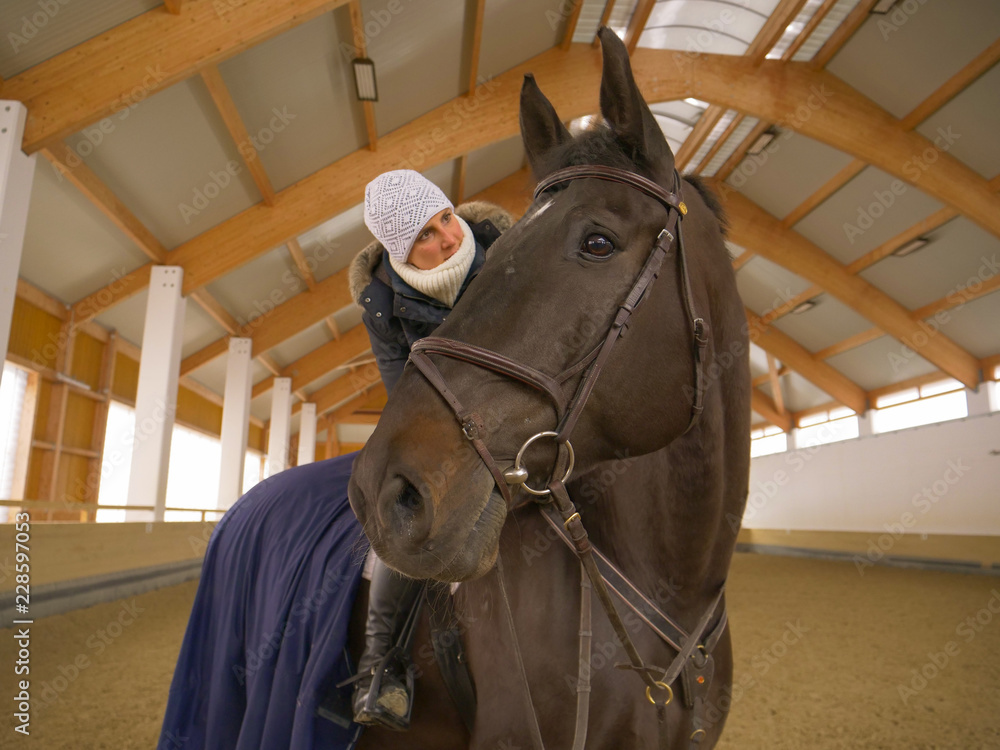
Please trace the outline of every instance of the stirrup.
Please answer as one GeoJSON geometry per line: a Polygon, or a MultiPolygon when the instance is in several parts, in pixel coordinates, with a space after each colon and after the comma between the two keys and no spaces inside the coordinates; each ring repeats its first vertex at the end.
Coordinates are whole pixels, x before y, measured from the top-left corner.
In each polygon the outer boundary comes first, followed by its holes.
{"type": "MultiPolygon", "coordinates": [[[[413,704],[415,668],[403,649],[397,646],[392,648],[372,670],[372,680],[363,708],[354,718],[355,722],[363,724],[376,724],[395,731],[404,731],[409,729],[413,704]],[[403,673],[405,684],[399,687],[405,691],[406,706],[405,713],[399,715],[380,703],[383,690],[383,683],[388,675],[395,682],[395,674],[403,673]],[[398,671],[390,673],[390,666],[398,666],[398,671]]],[[[353,677],[349,682],[357,681],[353,677]]]]}

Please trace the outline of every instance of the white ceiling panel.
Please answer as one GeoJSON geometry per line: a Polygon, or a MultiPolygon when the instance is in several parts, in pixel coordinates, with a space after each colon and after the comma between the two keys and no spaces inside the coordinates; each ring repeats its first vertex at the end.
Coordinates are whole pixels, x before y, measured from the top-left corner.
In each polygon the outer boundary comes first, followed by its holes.
{"type": "Polygon", "coordinates": [[[889,336],[884,336],[876,340],[829,358],[826,362],[841,372],[861,387],[868,391],[898,383],[919,376],[938,371],[934,365],[905,347],[902,343],[889,336]]]}
{"type": "Polygon", "coordinates": [[[334,217],[302,235],[298,238],[307,261],[317,281],[321,281],[347,266],[360,250],[372,241],[373,237],[365,225],[363,218],[363,202],[358,205],[334,217]]]}
{"type": "Polygon", "coordinates": [[[351,35],[348,8],[344,6],[331,13],[326,13],[259,45],[220,65],[220,70],[252,140],[243,150],[256,150],[275,190],[281,190],[368,143],[362,109],[356,98],[352,68],[351,35]]]}
{"type": "MultiPolygon", "coordinates": [[[[250,410],[252,415],[266,423],[270,420],[270,414],[273,390],[269,389],[256,398],[252,399],[250,410]]],[[[266,450],[266,442],[265,444],[265,452],[266,450]]]]}
{"type": "Polygon", "coordinates": [[[489,0],[485,5],[478,73],[480,81],[490,79],[553,47],[561,41],[565,27],[567,16],[566,10],[573,6],[564,0],[489,0]]]}
{"type": "Polygon", "coordinates": [[[342,333],[345,333],[354,327],[362,324],[362,309],[359,305],[352,304],[334,313],[334,320],[342,333]]]}
{"type": "Polygon", "coordinates": [[[162,5],[162,0],[102,0],[98,3],[63,0],[44,2],[37,0],[4,0],[0,5],[0,36],[6,43],[0,45],[0,78],[7,79],[147,11],[162,5]]]}
{"type": "Polygon", "coordinates": [[[977,358],[985,358],[1000,354],[1000,292],[993,293],[965,303],[940,314],[936,318],[944,334],[953,340],[977,358]]]}
{"type": "Polygon", "coordinates": [[[201,78],[193,78],[174,85],[68,138],[68,145],[160,241],[170,249],[211,228],[260,201],[260,195],[201,78]]]}
{"type": "Polygon", "coordinates": [[[468,156],[466,168],[466,196],[471,196],[496,183],[520,169],[524,162],[525,155],[521,137],[519,135],[472,152],[468,156]]]}
{"type": "Polygon", "coordinates": [[[827,293],[817,298],[817,305],[801,313],[785,315],[773,323],[775,327],[784,332],[811,351],[818,351],[871,328],[873,324],[847,306],[827,293]]]}
{"type": "Polygon", "coordinates": [[[661,0],[654,5],[644,30],[639,39],[638,46],[720,54],[742,55],[766,21],[778,0],[734,3],[721,0],[690,0],[683,2],[661,0]]]}
{"type": "Polygon", "coordinates": [[[817,141],[790,131],[780,130],[778,135],[765,151],[755,156],[748,155],[737,170],[727,179],[727,183],[736,188],[775,217],[783,218],[804,200],[815,192],[852,161],[852,157],[817,141]]]}
{"type": "Polygon", "coordinates": [[[298,274],[286,246],[281,246],[243,265],[208,285],[208,290],[236,319],[239,325],[253,324],[254,320],[308,288],[298,274]]]}
{"type": "Polygon", "coordinates": [[[813,384],[797,373],[793,372],[782,377],[781,382],[782,392],[786,409],[795,412],[816,407],[828,403],[832,400],[830,395],[813,384]]]}
{"type": "Polygon", "coordinates": [[[751,378],[754,378],[760,375],[765,374],[769,371],[768,365],[767,354],[764,350],[752,342],[749,351],[749,358],[751,378]]]}
{"type": "Polygon", "coordinates": [[[44,158],[39,157],[36,164],[19,275],[67,304],[71,304],[101,288],[148,262],[149,258],[79,191],[44,158]]]}
{"type": "Polygon", "coordinates": [[[195,301],[188,299],[185,306],[185,314],[182,349],[182,358],[191,354],[227,335],[226,331],[199,305],[195,301]]]}
{"type": "Polygon", "coordinates": [[[305,386],[302,390],[310,397],[322,388],[350,372],[348,368],[336,368],[326,373],[321,377],[305,386]]]}
{"type": "Polygon", "coordinates": [[[988,180],[1000,174],[1000,139],[996,138],[1000,130],[1000,65],[996,65],[954,99],[926,120],[917,131],[941,147],[947,146],[949,154],[962,161],[988,180]]]}
{"type": "Polygon", "coordinates": [[[975,286],[999,273],[1000,239],[963,218],[956,218],[926,236],[932,241],[920,250],[904,257],[889,256],[859,274],[907,308],[913,310],[957,292],[971,284],[975,286]]]}
{"type": "Polygon", "coordinates": [[[114,306],[95,318],[97,322],[109,329],[116,330],[121,337],[130,343],[141,348],[148,297],[148,289],[144,289],[137,294],[114,306]]]}
{"type": "Polygon", "coordinates": [[[269,354],[273,356],[279,365],[283,368],[298,360],[333,339],[331,332],[325,322],[321,321],[285,340],[282,344],[269,350],[269,354]]]}
{"type": "Polygon", "coordinates": [[[909,185],[874,167],[868,167],[802,220],[794,226],[795,230],[846,265],[909,228],[941,208],[942,204],[913,186],[909,185]]]}
{"type": "Polygon", "coordinates": [[[899,118],[904,117],[963,67],[995,41],[1000,22],[1000,4],[993,0],[962,0],[958,2],[921,2],[910,0],[900,4],[888,15],[872,14],[828,65],[827,69],[899,118]]]}
{"type": "Polygon", "coordinates": [[[219,395],[223,396],[225,392],[225,384],[227,371],[228,355],[225,355],[215,358],[206,363],[189,374],[190,377],[219,395]]]}
{"type": "Polygon", "coordinates": [[[758,256],[748,261],[736,274],[737,285],[744,304],[759,315],[763,314],[781,305],[812,286],[808,281],[772,262],[758,256]]]}
{"type": "MultiPolygon", "coordinates": [[[[595,39],[599,24],[606,4],[606,0],[584,0],[574,33],[573,43],[590,43],[595,39]]],[[[608,25],[621,35],[623,34],[631,15],[635,2],[615,2],[608,25]]]]}
{"type": "Polygon", "coordinates": [[[448,196],[454,196],[457,188],[458,160],[454,159],[439,164],[428,169],[422,171],[423,176],[435,184],[448,196]]]}
{"type": "Polygon", "coordinates": [[[421,115],[465,93],[468,74],[463,49],[466,3],[456,3],[451,0],[425,0],[419,3],[402,3],[396,6],[402,10],[383,25],[376,19],[387,12],[384,0],[362,0],[361,7],[365,27],[378,33],[366,34],[368,55],[375,63],[379,102],[374,106],[379,135],[390,132],[421,115]]]}

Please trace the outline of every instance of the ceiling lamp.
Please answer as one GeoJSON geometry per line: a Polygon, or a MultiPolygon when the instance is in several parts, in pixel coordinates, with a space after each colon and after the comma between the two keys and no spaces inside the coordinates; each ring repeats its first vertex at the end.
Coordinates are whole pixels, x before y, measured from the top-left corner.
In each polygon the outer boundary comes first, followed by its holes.
{"type": "Polygon", "coordinates": [[[869,13],[880,14],[887,14],[899,0],[878,0],[869,13]]]}
{"type": "Polygon", "coordinates": [[[899,257],[904,257],[921,249],[931,241],[926,237],[919,237],[901,246],[892,252],[892,255],[899,257]]]}
{"type": "Polygon", "coordinates": [[[790,311],[794,314],[800,314],[805,312],[813,308],[818,304],[815,299],[811,299],[803,302],[790,311]]]}
{"type": "Polygon", "coordinates": [[[378,101],[378,96],[374,62],[368,58],[356,58],[352,62],[357,94],[358,99],[362,101],[378,101]]]}
{"type": "Polygon", "coordinates": [[[774,128],[768,128],[767,130],[760,134],[746,152],[750,155],[758,155],[764,150],[777,135],[777,133],[774,128]]]}

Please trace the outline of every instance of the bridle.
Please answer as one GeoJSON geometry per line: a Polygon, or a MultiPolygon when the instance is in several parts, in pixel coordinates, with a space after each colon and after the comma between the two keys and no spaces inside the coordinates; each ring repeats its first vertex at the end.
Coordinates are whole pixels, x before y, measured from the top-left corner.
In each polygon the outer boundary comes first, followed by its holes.
{"type": "MultiPolygon", "coordinates": [[[[605,338],[586,355],[555,378],[494,351],[452,339],[430,336],[414,343],[409,358],[453,410],[465,435],[491,473],[510,511],[523,504],[515,504],[513,488],[521,488],[537,498],[545,518],[579,557],[631,662],[626,668],[634,669],[646,684],[646,697],[658,707],[662,747],[667,740],[665,707],[673,697],[671,685],[683,671],[685,678],[685,702],[691,704],[696,698],[687,696],[705,695],[711,675],[711,651],[726,625],[725,609],[707,638],[702,638],[723,597],[721,589],[690,635],[649,601],[591,545],[581,519],[564,486],[573,471],[574,453],[569,439],[613,349],[637,309],[646,298],[671,247],[676,243],[684,308],[691,326],[694,393],[690,417],[685,433],[693,429],[704,407],[703,359],[708,340],[705,321],[695,311],[680,222],[688,210],[680,195],[682,181],[675,170],[673,193],[635,172],[608,166],[586,165],[558,169],[540,182],[534,192],[534,199],[557,187],[579,179],[593,178],[630,186],[665,206],[668,216],[627,296],[621,302],[605,338]],[[503,472],[485,444],[485,424],[477,412],[463,407],[430,357],[431,353],[466,362],[517,380],[548,396],[555,406],[557,429],[541,432],[527,439],[518,452],[513,465],[503,472]],[[616,593],[679,652],[669,669],[645,667],[607,591],[609,583],[616,593]],[[527,485],[528,471],[521,464],[524,453],[536,440],[550,436],[560,449],[547,488],[539,490],[527,485]],[[584,373],[572,395],[568,397],[563,385],[579,373],[584,373]],[[652,697],[652,690],[667,690],[668,698],[658,705],[652,697]],[[657,680],[652,673],[663,673],[657,680]]],[[[589,639],[586,645],[587,657],[583,657],[584,630],[581,626],[581,651],[576,746],[582,748],[586,733],[586,702],[589,698],[589,639]]],[[[695,748],[706,735],[696,715],[690,746],[695,748]]],[[[533,733],[536,749],[543,746],[532,707],[533,733]]],[[[590,585],[582,585],[583,595],[588,623],[590,585]]],[[[515,648],[526,690],[527,686],[519,649],[515,648]]]]}

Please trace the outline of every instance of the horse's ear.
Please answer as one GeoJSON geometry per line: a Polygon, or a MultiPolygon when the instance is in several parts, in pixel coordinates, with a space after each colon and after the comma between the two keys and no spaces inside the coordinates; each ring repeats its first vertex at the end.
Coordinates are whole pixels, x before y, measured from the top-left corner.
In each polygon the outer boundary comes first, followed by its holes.
{"type": "Polygon", "coordinates": [[[631,150],[633,158],[643,158],[650,167],[666,170],[667,175],[673,172],[674,164],[673,155],[656,120],[642,96],[634,80],[626,47],[616,33],[607,27],[602,27],[598,33],[602,45],[603,57],[603,67],[600,94],[601,111],[605,120],[622,143],[631,150]]]}
{"type": "Polygon", "coordinates": [[[524,79],[520,100],[520,126],[523,142],[529,162],[536,177],[541,177],[540,171],[544,157],[554,148],[572,139],[571,135],[556,113],[555,109],[536,84],[533,75],[527,74],[524,79]]]}

